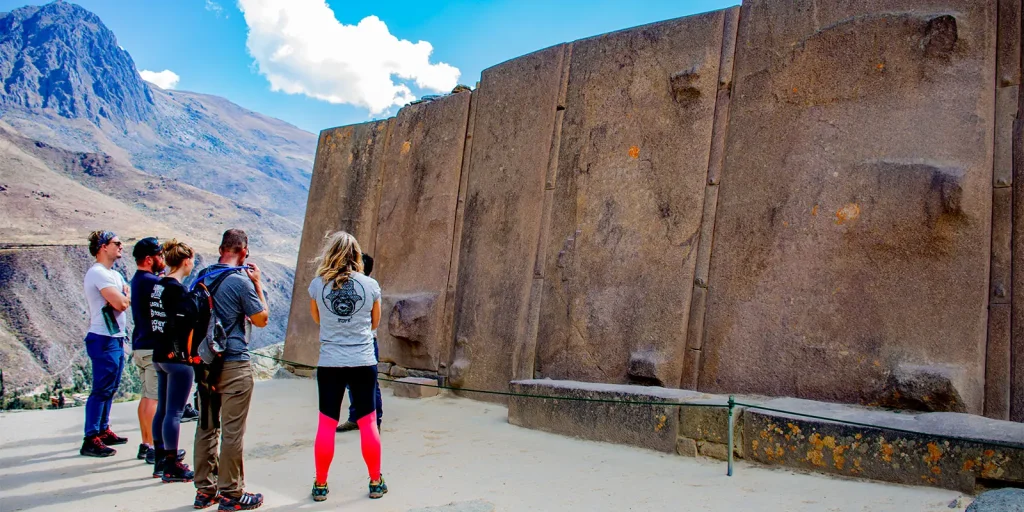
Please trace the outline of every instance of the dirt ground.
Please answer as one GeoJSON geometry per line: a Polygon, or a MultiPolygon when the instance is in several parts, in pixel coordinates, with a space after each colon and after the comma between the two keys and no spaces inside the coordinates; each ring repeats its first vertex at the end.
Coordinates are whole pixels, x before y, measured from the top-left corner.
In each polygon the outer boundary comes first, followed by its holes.
{"type": "MultiPolygon", "coordinates": [[[[948,505],[962,495],[951,491],[841,479],[759,467],[739,461],[731,478],[725,475],[726,464],[717,460],[685,458],[622,446],[584,441],[515,427],[507,423],[504,407],[448,396],[419,400],[394,398],[386,388],[383,426],[384,474],[391,490],[382,500],[367,499],[367,474],[360,455],[357,432],[338,433],[336,455],[329,482],[332,490],[327,502],[314,504],[309,495],[314,473],[312,447],[317,415],[315,382],[308,380],[277,380],[257,383],[246,438],[246,490],[265,494],[264,510],[300,510],[405,511],[457,503],[453,510],[544,511],[861,511],[962,511],[971,501],[965,496],[953,510],[948,505]]],[[[164,484],[150,477],[151,467],[135,458],[139,437],[135,403],[121,403],[113,408],[112,427],[130,441],[108,460],[78,456],[84,410],[80,408],[50,411],[0,413],[0,512],[27,510],[79,510],[190,511],[194,490],[191,484],[164,484]]],[[[190,463],[195,423],[186,423],[182,435],[190,463]]]]}

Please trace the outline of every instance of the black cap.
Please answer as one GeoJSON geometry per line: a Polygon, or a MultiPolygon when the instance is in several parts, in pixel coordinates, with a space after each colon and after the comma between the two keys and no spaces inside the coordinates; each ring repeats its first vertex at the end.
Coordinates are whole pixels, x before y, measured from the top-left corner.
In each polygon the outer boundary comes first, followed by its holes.
{"type": "Polygon", "coordinates": [[[133,251],[133,257],[137,260],[141,260],[148,256],[155,256],[160,254],[163,252],[162,247],[158,239],[154,237],[147,237],[138,241],[135,245],[133,251]]]}

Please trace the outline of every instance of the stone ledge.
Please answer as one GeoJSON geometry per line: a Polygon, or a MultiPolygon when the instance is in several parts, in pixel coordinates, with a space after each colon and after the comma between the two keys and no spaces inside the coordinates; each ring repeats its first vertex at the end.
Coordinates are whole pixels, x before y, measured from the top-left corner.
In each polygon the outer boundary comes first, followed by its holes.
{"type": "Polygon", "coordinates": [[[511,396],[508,402],[508,417],[511,424],[591,440],[630,445],[668,453],[676,452],[679,427],[678,406],[671,405],[707,396],[700,393],[684,390],[628,385],[616,385],[542,379],[510,382],[511,392],[556,397],[540,399],[511,396]],[[625,405],[571,400],[577,398],[650,402],[662,402],[666,405],[625,405]]]}
{"type": "Polygon", "coordinates": [[[393,393],[395,397],[414,398],[425,398],[439,395],[439,390],[436,379],[431,379],[412,377],[405,377],[392,382],[393,393]]]}
{"type": "MultiPolygon", "coordinates": [[[[865,427],[754,408],[737,407],[734,414],[735,455],[759,463],[904,484],[934,486],[973,494],[979,487],[994,485],[1019,485],[1024,483],[1024,425],[960,413],[917,413],[899,412],[789,398],[769,399],[738,398],[738,401],[781,410],[879,426],[865,427]],[[913,434],[895,432],[888,427],[917,432],[913,434]],[[940,436],[954,436],[967,440],[952,440],[940,436]]],[[[726,403],[726,398],[692,391],[629,385],[614,385],[543,379],[510,382],[511,392],[555,398],[509,397],[508,421],[514,425],[592,440],[623,444],[688,456],[727,457],[727,409],[712,406],[726,403]],[[577,401],[573,398],[651,402],[663,404],[637,405],[577,401]],[[682,402],[693,406],[677,407],[682,402]]]]}

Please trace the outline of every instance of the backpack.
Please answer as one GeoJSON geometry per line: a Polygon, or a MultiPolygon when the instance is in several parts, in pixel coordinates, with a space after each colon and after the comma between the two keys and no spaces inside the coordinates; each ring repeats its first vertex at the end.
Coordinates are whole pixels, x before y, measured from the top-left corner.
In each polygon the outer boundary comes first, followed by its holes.
{"type": "Polygon", "coordinates": [[[186,347],[180,347],[182,358],[196,369],[196,382],[202,386],[212,387],[223,361],[222,355],[226,347],[226,332],[220,319],[216,316],[213,296],[220,285],[230,274],[245,267],[230,267],[198,276],[187,292],[186,299],[197,313],[191,323],[191,328],[186,347]],[[220,273],[208,287],[205,283],[207,278],[220,273]]]}

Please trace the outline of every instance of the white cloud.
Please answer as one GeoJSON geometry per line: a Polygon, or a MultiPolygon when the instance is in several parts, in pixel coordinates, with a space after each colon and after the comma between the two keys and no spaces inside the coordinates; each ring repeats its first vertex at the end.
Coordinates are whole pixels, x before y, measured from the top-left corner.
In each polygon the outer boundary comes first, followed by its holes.
{"type": "Polygon", "coordinates": [[[205,0],[205,9],[208,11],[214,12],[218,17],[222,16],[225,18],[229,17],[224,12],[223,7],[217,2],[213,0],[205,0]]]}
{"type": "Polygon", "coordinates": [[[142,78],[147,81],[158,86],[163,89],[174,89],[180,79],[179,75],[167,69],[157,72],[146,70],[140,70],[139,72],[142,78]]]}
{"type": "Polygon", "coordinates": [[[416,99],[411,90],[403,81],[412,81],[418,88],[447,93],[459,82],[460,70],[446,63],[430,63],[433,46],[424,40],[416,43],[396,38],[377,16],[368,16],[355,25],[346,25],[338,21],[332,9],[322,0],[237,0],[249,29],[247,46],[260,72],[267,78],[273,91],[304,95],[335,104],[350,104],[367,108],[371,114],[377,114],[416,99]]]}

